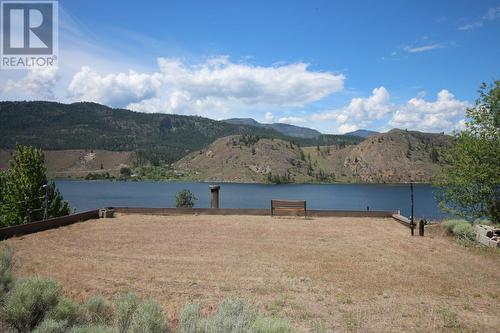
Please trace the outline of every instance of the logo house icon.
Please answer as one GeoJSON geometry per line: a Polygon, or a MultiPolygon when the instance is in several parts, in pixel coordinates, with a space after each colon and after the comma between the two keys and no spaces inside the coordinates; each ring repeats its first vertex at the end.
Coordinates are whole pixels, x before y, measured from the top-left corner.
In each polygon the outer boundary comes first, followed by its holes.
{"type": "Polygon", "coordinates": [[[17,68],[50,67],[54,66],[57,59],[57,2],[53,1],[22,1],[6,0],[1,2],[1,68],[17,68]]]}

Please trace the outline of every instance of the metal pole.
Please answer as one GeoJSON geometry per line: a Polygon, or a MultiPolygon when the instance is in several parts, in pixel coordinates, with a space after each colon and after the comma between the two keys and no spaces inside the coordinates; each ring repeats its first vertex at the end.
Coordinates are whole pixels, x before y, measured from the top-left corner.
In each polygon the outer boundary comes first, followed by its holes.
{"type": "Polygon", "coordinates": [[[42,219],[47,220],[48,218],[48,204],[49,200],[48,196],[49,192],[49,188],[47,184],[46,184],[42,186],[45,190],[45,197],[44,214],[44,218],[42,219]]]}
{"type": "Polygon", "coordinates": [[[413,183],[410,183],[411,197],[411,213],[410,222],[411,234],[413,237],[414,233],[414,229],[415,227],[414,220],[414,190],[413,183]]]}

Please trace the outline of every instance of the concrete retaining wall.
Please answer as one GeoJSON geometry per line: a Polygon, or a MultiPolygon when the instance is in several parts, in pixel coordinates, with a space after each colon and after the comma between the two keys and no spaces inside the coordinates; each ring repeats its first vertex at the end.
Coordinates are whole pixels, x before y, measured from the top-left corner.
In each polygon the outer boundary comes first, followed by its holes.
{"type": "MultiPolygon", "coordinates": [[[[240,215],[263,216],[271,216],[271,209],[241,209],[237,208],[233,209],[218,208],[220,209],[200,208],[144,208],[122,207],[113,207],[117,213],[133,214],[156,215],[191,215],[195,214],[212,215],[240,215]]],[[[341,210],[307,210],[307,216],[310,217],[391,217],[395,214],[400,213],[397,211],[363,211],[341,210]]],[[[288,215],[292,216],[297,215],[292,212],[288,215]]]]}

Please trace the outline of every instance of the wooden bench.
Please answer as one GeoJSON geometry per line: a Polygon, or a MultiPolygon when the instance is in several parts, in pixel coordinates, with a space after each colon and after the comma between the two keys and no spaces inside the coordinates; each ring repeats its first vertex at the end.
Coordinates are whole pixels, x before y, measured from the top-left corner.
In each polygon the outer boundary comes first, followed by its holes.
{"type": "Polygon", "coordinates": [[[305,218],[307,216],[306,201],[302,200],[271,200],[271,216],[275,216],[277,212],[303,212],[305,218]]]}

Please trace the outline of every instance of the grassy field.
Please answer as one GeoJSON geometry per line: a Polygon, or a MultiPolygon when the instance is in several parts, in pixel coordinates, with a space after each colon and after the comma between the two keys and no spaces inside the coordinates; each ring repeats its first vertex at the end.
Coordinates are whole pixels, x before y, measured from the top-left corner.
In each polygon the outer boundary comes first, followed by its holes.
{"type": "Polygon", "coordinates": [[[9,240],[16,252],[16,275],[21,276],[51,276],[60,281],[66,294],[78,301],[93,293],[100,293],[110,298],[121,291],[128,290],[157,299],[173,322],[177,321],[180,308],[188,302],[199,302],[208,314],[226,297],[242,296],[266,314],[289,319],[298,331],[323,332],[335,331],[388,332],[498,332],[500,328],[500,260],[498,252],[469,249],[459,245],[438,226],[428,228],[427,237],[410,237],[408,229],[389,219],[359,218],[319,218],[311,219],[232,216],[159,216],[121,215],[116,218],[90,221],[9,240]]]}

